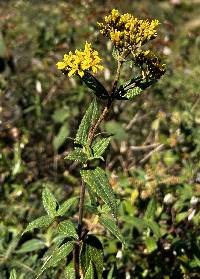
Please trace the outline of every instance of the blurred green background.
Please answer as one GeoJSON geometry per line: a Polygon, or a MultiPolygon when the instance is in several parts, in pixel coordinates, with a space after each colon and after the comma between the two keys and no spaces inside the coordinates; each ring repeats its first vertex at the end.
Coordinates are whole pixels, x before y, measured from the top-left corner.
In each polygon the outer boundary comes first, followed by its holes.
{"type": "MultiPolygon", "coordinates": [[[[114,136],[104,164],[108,171],[111,184],[121,200],[120,209],[120,222],[122,231],[128,244],[128,249],[122,251],[119,243],[111,235],[106,237],[102,227],[95,224],[93,216],[86,216],[85,221],[92,233],[98,234],[104,246],[105,265],[104,278],[200,278],[200,202],[200,89],[199,85],[200,67],[200,0],[143,0],[139,1],[123,0],[25,1],[0,1],[0,186],[0,278],[9,278],[11,270],[15,268],[19,278],[35,278],[35,272],[42,262],[42,257],[46,250],[54,242],[54,233],[51,228],[47,232],[36,231],[21,238],[18,237],[29,222],[44,213],[41,203],[41,193],[43,186],[47,185],[60,201],[78,193],[80,179],[78,175],[77,165],[63,159],[73,146],[72,140],[82,116],[93,95],[80,81],[64,77],[56,68],[55,64],[68,51],[83,47],[85,41],[91,42],[101,55],[105,68],[98,76],[108,89],[116,66],[112,54],[112,46],[99,34],[96,22],[99,21],[115,7],[123,13],[129,12],[138,17],[157,18],[161,21],[158,37],[150,46],[161,54],[167,67],[167,73],[158,83],[132,102],[115,102],[112,113],[102,128],[114,136]],[[148,209],[154,214],[148,229],[145,222],[149,214],[148,209]]],[[[51,270],[44,274],[41,278],[65,278],[61,270],[51,270]]],[[[122,71],[122,81],[128,79],[131,71],[131,64],[122,71]]]]}

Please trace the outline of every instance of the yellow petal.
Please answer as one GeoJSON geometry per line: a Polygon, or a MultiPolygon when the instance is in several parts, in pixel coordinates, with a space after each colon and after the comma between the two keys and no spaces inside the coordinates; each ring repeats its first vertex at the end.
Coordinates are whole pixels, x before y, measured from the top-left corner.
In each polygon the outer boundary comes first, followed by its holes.
{"type": "Polygon", "coordinates": [[[78,70],[78,73],[80,77],[83,77],[84,73],[84,71],[80,70],[78,70]]]}
{"type": "Polygon", "coordinates": [[[61,70],[65,68],[66,66],[67,65],[63,62],[58,62],[56,65],[59,70],[61,70]]]}

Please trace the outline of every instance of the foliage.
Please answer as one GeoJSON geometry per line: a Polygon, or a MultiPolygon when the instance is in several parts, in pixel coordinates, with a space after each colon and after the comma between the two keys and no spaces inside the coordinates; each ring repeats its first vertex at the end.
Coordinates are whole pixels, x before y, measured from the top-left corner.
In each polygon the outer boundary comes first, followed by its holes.
{"type": "MultiPolygon", "coordinates": [[[[100,222],[102,217],[107,218],[115,224],[109,205],[104,205],[102,197],[90,191],[86,194],[84,224],[91,232],[85,240],[88,253],[87,263],[83,269],[87,276],[102,272],[102,256],[104,263],[103,278],[199,278],[199,154],[200,150],[199,137],[199,50],[199,4],[195,1],[160,1],[127,1],[114,3],[119,10],[137,15],[142,18],[158,18],[161,23],[159,30],[159,37],[151,46],[164,54],[167,72],[157,85],[152,81],[140,80],[140,73],[129,59],[123,66],[116,95],[118,99],[134,98],[134,102],[122,101],[114,102],[113,111],[101,126],[105,132],[98,133],[90,148],[72,140],[69,136],[76,136],[76,129],[92,96],[88,92],[88,86],[97,97],[97,107],[101,103],[107,102],[112,83],[111,79],[116,60],[111,62],[110,55],[112,51],[109,44],[102,43],[95,27],[96,19],[102,20],[102,14],[108,14],[113,5],[112,1],[90,1],[59,1],[58,3],[25,1],[2,1],[0,8],[2,35],[0,39],[1,128],[0,133],[0,161],[1,205],[2,217],[0,225],[0,273],[2,278],[35,278],[50,255],[57,255],[60,247],[67,253],[66,243],[76,242],[77,234],[77,210],[80,179],[77,169],[87,162],[93,171],[99,164],[102,170],[106,165],[106,177],[120,202],[116,202],[119,216],[118,225],[126,243],[126,250],[113,235],[114,230],[104,229],[100,222]],[[103,59],[105,81],[103,86],[101,76],[95,77],[88,72],[80,79],[67,81],[66,77],[60,75],[54,66],[66,50],[82,47],[82,42],[93,41],[94,48],[100,50],[103,59]],[[56,198],[48,208],[49,197],[45,198],[47,214],[41,206],[42,189],[48,189],[56,198]],[[21,236],[28,223],[41,216],[45,216],[41,221],[21,236]],[[139,77],[132,81],[134,89],[130,88],[129,76],[139,77]],[[67,239],[62,226],[63,222],[68,222],[66,229],[67,239]],[[78,156],[77,162],[71,162],[78,156]],[[135,96],[145,90],[144,94],[135,96]],[[99,267],[97,272],[96,261],[99,267]]],[[[73,271],[72,253],[68,252],[67,261],[61,259],[56,267],[47,268],[40,278],[70,278],[74,278],[73,271]]],[[[117,50],[112,50],[116,59],[119,54],[117,50]]]]}

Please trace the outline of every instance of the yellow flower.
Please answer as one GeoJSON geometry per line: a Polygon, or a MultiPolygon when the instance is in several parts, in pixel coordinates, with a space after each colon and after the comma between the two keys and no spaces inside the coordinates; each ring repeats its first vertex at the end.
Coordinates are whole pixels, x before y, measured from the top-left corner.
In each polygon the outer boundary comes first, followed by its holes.
{"type": "Polygon", "coordinates": [[[120,14],[118,10],[113,9],[110,15],[106,16],[103,23],[98,23],[99,27],[100,27],[100,31],[104,36],[109,38],[113,43],[116,48],[120,51],[128,50],[130,51],[139,48],[144,44],[149,41],[153,39],[157,36],[157,31],[156,29],[159,24],[159,20],[153,20],[151,21],[147,20],[139,19],[130,14],[120,14]]]}
{"type": "Polygon", "coordinates": [[[103,70],[103,66],[100,63],[102,59],[99,56],[97,51],[93,49],[92,48],[90,43],[86,42],[84,50],[75,50],[75,53],[69,52],[69,54],[65,54],[62,61],[60,61],[56,64],[58,69],[61,70],[69,76],[69,77],[75,74],[77,74],[81,77],[83,77],[86,70],[90,70],[94,73],[95,73],[99,70],[103,70]]]}

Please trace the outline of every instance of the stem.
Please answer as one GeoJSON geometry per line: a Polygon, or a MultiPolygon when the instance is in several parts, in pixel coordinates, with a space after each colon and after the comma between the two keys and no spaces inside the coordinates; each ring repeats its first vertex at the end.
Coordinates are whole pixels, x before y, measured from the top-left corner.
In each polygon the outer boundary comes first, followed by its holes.
{"type": "MultiPolygon", "coordinates": [[[[73,252],[73,256],[75,272],[76,279],[80,279],[81,278],[80,273],[80,262],[79,260],[81,243],[84,237],[83,224],[83,214],[84,208],[85,188],[85,183],[82,181],[80,192],[79,209],[78,226],[78,230],[79,240],[75,243],[75,247],[73,252]]],[[[114,100],[110,97],[106,106],[104,108],[101,114],[95,124],[91,126],[88,137],[88,142],[89,146],[91,145],[94,138],[95,133],[99,127],[101,123],[105,118],[107,114],[108,113],[113,101],[114,100]]],[[[118,67],[117,65],[116,75],[114,80],[113,83],[112,92],[111,90],[110,96],[115,92],[119,78],[120,74],[120,70],[123,62],[122,61],[118,61],[118,67]]]]}

